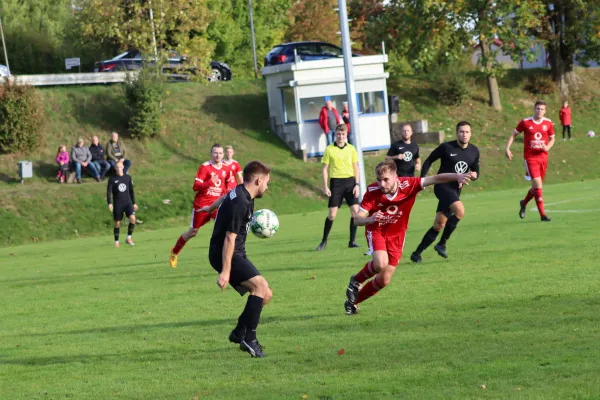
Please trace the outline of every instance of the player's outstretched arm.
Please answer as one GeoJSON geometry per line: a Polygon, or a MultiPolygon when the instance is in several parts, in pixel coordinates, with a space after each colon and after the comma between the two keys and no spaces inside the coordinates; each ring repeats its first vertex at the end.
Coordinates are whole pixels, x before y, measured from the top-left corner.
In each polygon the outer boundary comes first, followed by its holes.
{"type": "Polygon", "coordinates": [[[442,157],[443,153],[443,149],[444,143],[442,143],[435,149],[432,152],[426,159],[422,166],[421,173],[420,177],[424,178],[427,174],[433,163],[442,157]]]}
{"type": "Polygon", "coordinates": [[[519,132],[516,130],[514,130],[512,134],[509,137],[506,144],[505,150],[505,154],[508,159],[511,160],[513,156],[511,150],[510,152],[510,148],[514,141],[515,136],[516,136],[521,132],[519,132]]]}
{"type": "Polygon", "coordinates": [[[373,223],[379,220],[383,215],[382,211],[377,211],[377,212],[370,216],[369,216],[367,211],[361,209],[354,217],[354,221],[355,225],[360,226],[365,226],[373,223]]]}
{"type": "Polygon", "coordinates": [[[197,211],[211,213],[219,207],[227,195],[227,194],[220,196],[217,200],[216,200],[209,206],[204,206],[197,211]]]}
{"type": "Polygon", "coordinates": [[[464,174],[456,173],[445,173],[423,178],[423,187],[430,186],[430,185],[446,183],[451,182],[457,182],[461,185],[466,184],[471,181],[471,174],[469,173],[464,174]]]}

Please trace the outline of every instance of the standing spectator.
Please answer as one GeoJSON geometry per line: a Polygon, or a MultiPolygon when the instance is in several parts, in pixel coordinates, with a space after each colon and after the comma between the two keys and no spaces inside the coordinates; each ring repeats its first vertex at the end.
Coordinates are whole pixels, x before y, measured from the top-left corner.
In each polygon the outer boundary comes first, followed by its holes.
{"type": "Polygon", "coordinates": [[[92,154],[92,158],[91,162],[96,168],[99,172],[100,176],[100,180],[104,180],[106,175],[111,168],[111,166],[109,162],[105,160],[105,153],[104,149],[100,143],[99,145],[99,140],[97,136],[93,136],[92,140],[92,144],[90,147],[90,153],[92,154]]]}
{"type": "Polygon", "coordinates": [[[332,100],[327,100],[324,107],[322,107],[319,117],[319,124],[323,131],[326,136],[328,146],[334,142],[335,130],[337,125],[343,123],[339,115],[337,110],[333,106],[332,100]]]}
{"type": "Polygon", "coordinates": [[[60,145],[57,150],[56,161],[59,166],[59,170],[57,176],[57,180],[59,180],[61,184],[66,181],[69,168],[69,153],[68,153],[65,145],[60,145]]]}
{"type": "Polygon", "coordinates": [[[343,104],[344,108],[342,112],[342,116],[343,122],[347,127],[348,135],[348,143],[353,144],[351,140],[351,132],[350,115],[348,106],[348,102],[344,102],[343,104]]]}
{"type": "Polygon", "coordinates": [[[114,170],[115,168],[115,163],[119,160],[123,160],[124,168],[124,174],[126,174],[131,166],[131,161],[126,158],[126,149],[122,141],[119,141],[119,136],[117,132],[113,132],[111,136],[111,140],[107,143],[106,148],[107,159],[114,170]]]}
{"type": "Polygon", "coordinates": [[[82,182],[81,176],[82,168],[87,168],[88,173],[90,173],[95,180],[99,182],[99,173],[94,164],[91,163],[92,156],[88,147],[84,145],[84,140],[81,136],[78,140],[76,145],[72,147],[71,152],[71,160],[76,172],[76,180],[78,184],[81,184],[82,182]]]}
{"type": "Polygon", "coordinates": [[[571,133],[571,109],[569,108],[568,101],[565,100],[561,109],[559,112],[559,116],[563,130],[562,132],[563,142],[567,141],[566,140],[565,135],[566,130],[568,133],[569,140],[572,140],[571,133]]]}

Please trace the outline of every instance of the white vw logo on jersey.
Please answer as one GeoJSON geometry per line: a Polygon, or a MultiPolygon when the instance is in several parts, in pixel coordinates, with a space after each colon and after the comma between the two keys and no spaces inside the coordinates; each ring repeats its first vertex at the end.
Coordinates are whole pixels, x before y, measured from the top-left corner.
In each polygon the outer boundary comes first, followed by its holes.
{"type": "Polygon", "coordinates": [[[455,171],[458,173],[466,173],[468,169],[468,167],[467,163],[463,161],[460,161],[455,164],[455,171]]]}
{"type": "Polygon", "coordinates": [[[125,192],[127,188],[126,184],[122,183],[118,185],[118,190],[121,192],[125,192]]]}
{"type": "Polygon", "coordinates": [[[413,155],[410,151],[406,151],[408,152],[405,152],[403,157],[404,161],[409,162],[413,159],[413,155]]]}

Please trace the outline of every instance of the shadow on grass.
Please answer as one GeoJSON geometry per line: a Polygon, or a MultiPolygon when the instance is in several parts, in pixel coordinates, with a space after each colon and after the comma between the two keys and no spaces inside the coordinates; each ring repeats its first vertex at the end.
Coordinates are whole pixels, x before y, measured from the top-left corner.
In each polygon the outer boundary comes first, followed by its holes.
{"type": "MultiPolygon", "coordinates": [[[[68,92],[66,96],[72,105],[75,118],[83,125],[90,125],[108,132],[117,131],[122,135],[126,137],[128,116],[125,99],[125,95],[120,87],[113,86],[114,90],[104,90],[100,92],[91,93],[79,92],[68,92]]],[[[104,144],[108,137],[100,138],[100,142],[104,144]]]]}
{"type": "Polygon", "coordinates": [[[265,95],[251,94],[244,95],[216,96],[208,96],[202,106],[202,109],[205,113],[213,115],[218,122],[225,124],[245,135],[254,139],[272,144],[291,154],[291,150],[280,140],[278,136],[271,132],[269,120],[269,112],[267,99],[265,95]]]}

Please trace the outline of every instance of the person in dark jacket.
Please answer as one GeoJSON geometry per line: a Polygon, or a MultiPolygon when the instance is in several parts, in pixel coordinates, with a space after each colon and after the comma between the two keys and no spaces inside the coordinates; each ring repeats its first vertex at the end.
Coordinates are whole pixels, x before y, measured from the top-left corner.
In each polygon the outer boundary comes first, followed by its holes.
{"type": "Polygon", "coordinates": [[[97,136],[93,136],[92,140],[92,144],[89,149],[92,156],[91,163],[95,166],[99,173],[100,180],[104,180],[106,175],[109,171],[111,167],[110,163],[105,159],[105,152],[103,146],[99,144],[99,140],[97,136]]]}

